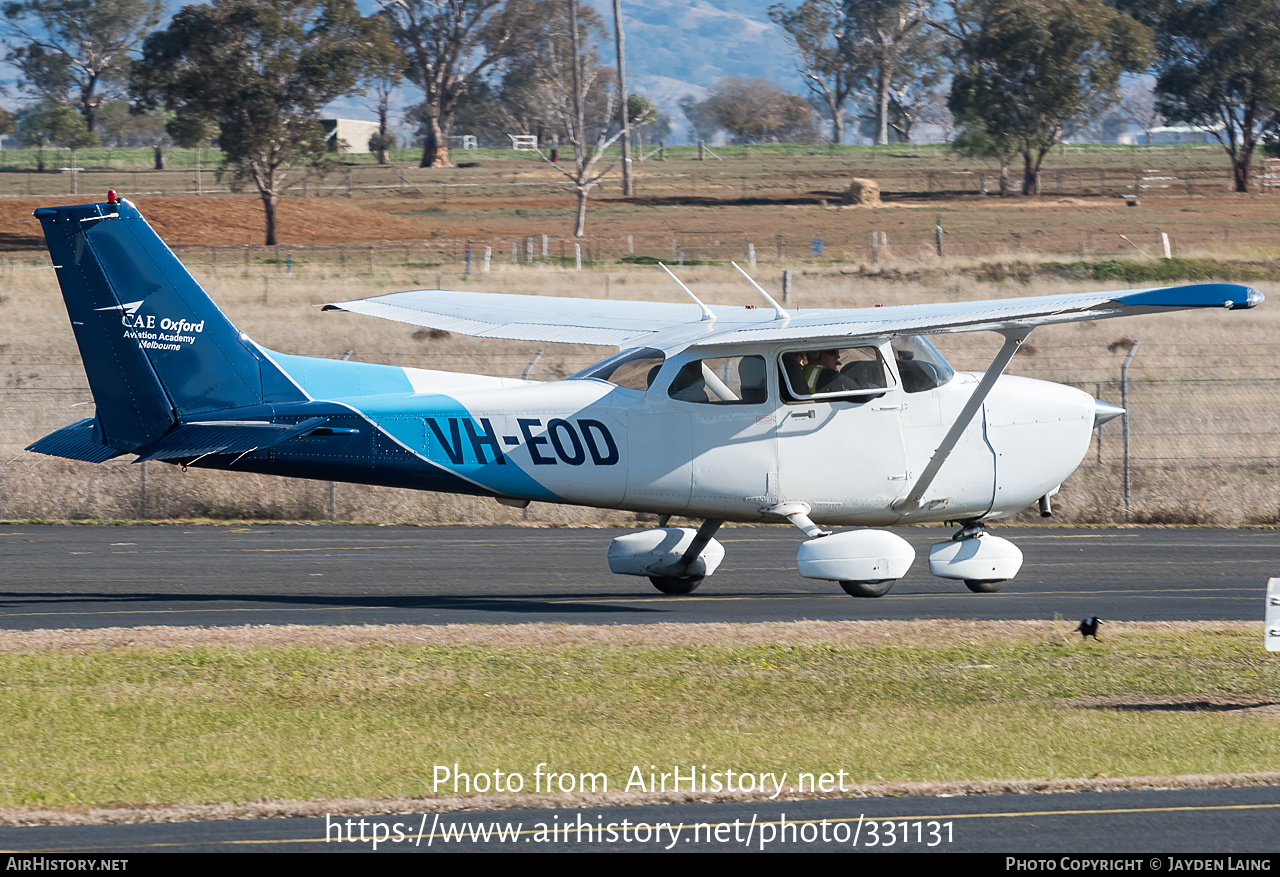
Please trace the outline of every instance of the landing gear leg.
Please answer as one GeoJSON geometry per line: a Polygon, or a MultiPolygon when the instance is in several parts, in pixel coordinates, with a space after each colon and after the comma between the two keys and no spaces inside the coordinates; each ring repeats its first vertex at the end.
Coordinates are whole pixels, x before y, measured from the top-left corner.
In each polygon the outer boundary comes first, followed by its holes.
{"type": "MultiPolygon", "coordinates": [[[[986,536],[986,528],[984,523],[978,520],[963,523],[961,529],[952,536],[952,541],[960,542],[969,539],[977,539],[986,536]]],[[[997,593],[1003,586],[1006,580],[977,579],[965,578],[964,582],[967,588],[973,593],[997,593]]]]}

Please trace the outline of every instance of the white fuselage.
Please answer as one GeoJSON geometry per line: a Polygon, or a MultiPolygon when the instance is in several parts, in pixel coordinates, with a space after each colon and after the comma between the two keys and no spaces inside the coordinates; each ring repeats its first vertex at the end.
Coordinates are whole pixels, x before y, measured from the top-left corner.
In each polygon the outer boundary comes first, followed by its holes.
{"type": "Polygon", "coordinates": [[[808,503],[815,522],[840,525],[884,525],[902,522],[983,519],[1011,515],[1055,489],[1079,464],[1087,450],[1093,425],[1094,399],[1075,388],[1019,377],[1001,377],[916,506],[895,508],[928,463],[978,383],[978,375],[959,372],[941,387],[908,393],[899,379],[877,397],[854,400],[786,402],[780,391],[778,369],[771,369],[768,398],[755,404],[709,405],[681,401],[664,390],[691,354],[669,356],[647,390],[628,389],[595,378],[430,392],[429,380],[395,413],[423,424],[407,433],[422,443],[410,450],[482,487],[507,497],[738,521],[775,520],[764,510],[789,502],[808,503]]]}

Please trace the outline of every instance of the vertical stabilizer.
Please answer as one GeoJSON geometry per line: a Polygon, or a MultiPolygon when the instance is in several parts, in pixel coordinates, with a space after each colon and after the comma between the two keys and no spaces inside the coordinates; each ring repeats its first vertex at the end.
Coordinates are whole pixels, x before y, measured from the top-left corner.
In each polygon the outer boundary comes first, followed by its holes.
{"type": "Polygon", "coordinates": [[[182,417],[273,402],[299,401],[305,398],[224,315],[131,203],[125,202],[42,208],[33,214],[41,221],[97,408],[97,421],[105,444],[129,452],[157,440],[182,417]]]}

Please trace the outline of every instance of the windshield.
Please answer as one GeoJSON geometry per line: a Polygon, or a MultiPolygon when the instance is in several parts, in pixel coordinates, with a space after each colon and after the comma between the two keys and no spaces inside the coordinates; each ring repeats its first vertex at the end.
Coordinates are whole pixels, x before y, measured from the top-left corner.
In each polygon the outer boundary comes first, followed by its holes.
{"type": "Polygon", "coordinates": [[[922,336],[900,336],[892,339],[891,343],[904,390],[908,393],[917,393],[933,389],[946,383],[954,376],[955,372],[933,345],[922,336]]]}

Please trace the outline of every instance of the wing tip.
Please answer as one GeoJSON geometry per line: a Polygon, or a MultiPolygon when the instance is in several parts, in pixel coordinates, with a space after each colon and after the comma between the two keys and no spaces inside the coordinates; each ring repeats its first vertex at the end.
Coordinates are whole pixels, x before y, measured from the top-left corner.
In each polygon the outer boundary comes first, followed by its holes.
{"type": "Polygon", "coordinates": [[[1262,303],[1266,298],[1259,290],[1240,284],[1210,282],[1132,291],[1118,294],[1114,300],[1124,306],[1178,309],[1220,307],[1232,310],[1252,309],[1262,303]]]}

